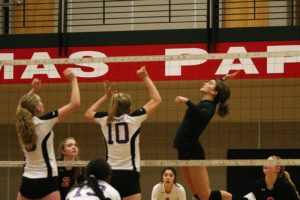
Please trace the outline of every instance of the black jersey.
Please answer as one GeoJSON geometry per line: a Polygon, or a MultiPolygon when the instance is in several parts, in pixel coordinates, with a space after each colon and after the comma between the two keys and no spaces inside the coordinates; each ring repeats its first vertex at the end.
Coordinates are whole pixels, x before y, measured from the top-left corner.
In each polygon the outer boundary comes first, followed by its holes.
{"type": "Polygon", "coordinates": [[[61,197],[61,200],[65,200],[65,198],[68,193],[74,185],[76,182],[76,184],[81,183],[84,181],[83,173],[82,172],[82,168],[76,168],[74,167],[70,170],[69,170],[64,167],[59,167],[58,170],[58,180],[61,197]]]}
{"type": "Polygon", "coordinates": [[[278,177],[276,181],[272,190],[267,189],[266,183],[264,178],[259,180],[254,186],[253,192],[255,196],[256,200],[299,200],[294,190],[290,184],[286,179],[278,177]]]}
{"type": "Polygon", "coordinates": [[[216,104],[213,101],[209,100],[203,100],[198,103],[199,104],[193,104],[190,100],[185,103],[188,107],[188,108],[185,113],[185,115],[182,122],[179,127],[177,131],[177,133],[173,142],[173,146],[176,148],[192,148],[197,145],[198,145],[199,141],[198,142],[199,137],[205,129],[207,125],[213,116],[215,112],[216,108],[216,104]]]}

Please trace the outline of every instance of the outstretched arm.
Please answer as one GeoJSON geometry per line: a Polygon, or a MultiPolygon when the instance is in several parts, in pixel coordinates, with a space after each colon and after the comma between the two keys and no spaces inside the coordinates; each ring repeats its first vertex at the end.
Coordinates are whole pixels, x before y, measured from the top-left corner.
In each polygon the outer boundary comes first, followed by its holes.
{"type": "Polygon", "coordinates": [[[145,66],[142,66],[138,71],[137,69],[137,74],[140,79],[143,80],[147,88],[150,99],[143,107],[146,111],[147,112],[147,116],[150,117],[152,114],[158,107],[161,104],[162,100],[160,95],[156,87],[152,81],[148,74],[145,66]]]}
{"type": "Polygon", "coordinates": [[[178,95],[175,99],[175,102],[179,104],[185,104],[188,108],[190,111],[191,112],[197,115],[198,116],[205,118],[207,118],[207,115],[208,117],[210,112],[208,108],[204,107],[200,108],[192,102],[192,101],[185,97],[179,96],[178,95]]]}
{"type": "Polygon", "coordinates": [[[182,96],[178,96],[175,98],[175,102],[179,104],[186,104],[186,106],[187,106],[194,112],[200,112],[199,108],[192,103],[188,98],[182,96]]]}
{"type": "Polygon", "coordinates": [[[63,120],[66,117],[72,112],[77,109],[80,105],[80,93],[77,79],[76,77],[70,68],[67,68],[63,73],[66,79],[68,79],[71,83],[71,95],[70,102],[66,105],[58,109],[58,118],[59,120],[63,120]]]}
{"type": "Polygon", "coordinates": [[[105,92],[103,96],[88,108],[84,115],[89,121],[93,121],[95,114],[98,108],[106,102],[106,101],[117,91],[113,90],[112,85],[108,82],[110,81],[104,81],[103,84],[104,90],[105,92]]]}
{"type": "Polygon", "coordinates": [[[181,104],[186,103],[189,99],[185,97],[181,96],[177,96],[175,99],[175,102],[179,104],[181,104]]]}

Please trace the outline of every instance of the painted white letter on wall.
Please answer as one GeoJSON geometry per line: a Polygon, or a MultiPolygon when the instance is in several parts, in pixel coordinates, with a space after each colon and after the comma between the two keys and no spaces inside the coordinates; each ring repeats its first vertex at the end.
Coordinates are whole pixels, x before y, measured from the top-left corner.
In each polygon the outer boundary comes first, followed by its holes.
{"type": "MultiPolygon", "coordinates": [[[[165,61],[165,76],[181,76],[181,70],[182,66],[185,66],[198,65],[203,63],[207,61],[205,60],[176,60],[174,61],[165,61]]],[[[176,49],[166,49],[165,51],[165,55],[174,55],[197,54],[207,54],[207,51],[204,50],[199,48],[180,48],[176,49]]]]}

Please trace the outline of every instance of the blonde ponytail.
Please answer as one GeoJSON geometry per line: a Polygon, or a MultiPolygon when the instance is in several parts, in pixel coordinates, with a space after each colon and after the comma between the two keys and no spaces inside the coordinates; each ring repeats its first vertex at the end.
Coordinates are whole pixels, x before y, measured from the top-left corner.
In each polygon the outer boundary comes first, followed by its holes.
{"type": "Polygon", "coordinates": [[[108,116],[106,123],[108,125],[110,125],[115,117],[118,117],[124,114],[128,114],[130,112],[131,102],[131,98],[129,94],[123,93],[116,93],[112,95],[109,111],[108,116]]]}
{"type": "Polygon", "coordinates": [[[27,94],[22,97],[21,98],[19,104],[17,108],[16,117],[16,128],[18,135],[19,144],[23,147],[24,147],[26,151],[31,151],[35,150],[37,138],[33,122],[33,116],[35,112],[35,107],[37,104],[39,100],[35,94],[27,94]]]}
{"type": "Polygon", "coordinates": [[[283,170],[279,175],[281,177],[287,180],[295,192],[297,196],[298,200],[300,200],[300,196],[297,190],[295,185],[291,179],[290,175],[287,171],[283,170]]]}
{"type": "MultiPolygon", "coordinates": [[[[280,166],[280,171],[278,172],[278,176],[284,179],[286,179],[293,189],[297,196],[298,200],[300,200],[300,196],[297,190],[295,185],[291,179],[290,174],[285,170],[285,166],[280,166]]],[[[273,155],[268,158],[271,158],[277,160],[281,160],[281,157],[273,155]]]]}
{"type": "Polygon", "coordinates": [[[119,102],[118,99],[118,94],[114,94],[112,97],[110,105],[109,112],[106,124],[109,125],[110,125],[113,120],[114,116],[116,116],[116,114],[118,107],[119,102]]]}

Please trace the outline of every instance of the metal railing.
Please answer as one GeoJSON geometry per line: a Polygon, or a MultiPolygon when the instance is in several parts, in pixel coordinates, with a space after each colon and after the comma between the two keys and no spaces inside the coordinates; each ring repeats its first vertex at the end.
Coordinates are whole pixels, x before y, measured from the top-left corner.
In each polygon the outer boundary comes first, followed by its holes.
{"type": "Polygon", "coordinates": [[[206,0],[96,0],[2,0],[0,13],[0,30],[2,34],[46,33],[116,31],[150,30],[169,29],[196,29],[238,27],[269,26],[295,26],[300,24],[300,4],[299,0],[206,0]]]}
{"type": "Polygon", "coordinates": [[[299,25],[300,17],[300,2],[293,0],[238,0],[234,1],[220,0],[219,2],[222,6],[222,12],[219,17],[221,22],[225,27],[227,26],[238,27],[247,25],[250,26],[292,26],[299,25]]]}

